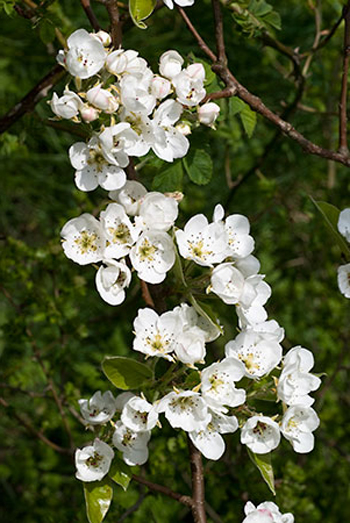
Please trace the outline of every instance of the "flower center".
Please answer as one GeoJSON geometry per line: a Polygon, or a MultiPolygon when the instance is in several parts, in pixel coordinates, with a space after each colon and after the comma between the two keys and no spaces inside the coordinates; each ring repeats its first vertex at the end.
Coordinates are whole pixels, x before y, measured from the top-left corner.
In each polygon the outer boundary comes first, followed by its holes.
{"type": "Polygon", "coordinates": [[[98,250],[96,244],[97,234],[85,230],[80,233],[80,237],[74,240],[81,252],[81,254],[86,254],[89,250],[94,251],[98,250]]]}

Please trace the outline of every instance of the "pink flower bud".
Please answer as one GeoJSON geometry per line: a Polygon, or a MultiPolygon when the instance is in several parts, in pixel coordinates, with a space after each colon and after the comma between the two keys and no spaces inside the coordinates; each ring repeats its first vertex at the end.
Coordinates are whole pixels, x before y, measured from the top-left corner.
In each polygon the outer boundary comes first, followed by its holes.
{"type": "Polygon", "coordinates": [[[209,102],[200,107],[198,107],[198,116],[199,122],[203,124],[208,126],[212,126],[218,116],[220,111],[220,107],[215,103],[211,102],[209,102]]]}
{"type": "Polygon", "coordinates": [[[94,121],[99,118],[99,111],[95,108],[91,106],[88,104],[84,104],[80,109],[80,113],[83,120],[88,123],[94,121]]]}

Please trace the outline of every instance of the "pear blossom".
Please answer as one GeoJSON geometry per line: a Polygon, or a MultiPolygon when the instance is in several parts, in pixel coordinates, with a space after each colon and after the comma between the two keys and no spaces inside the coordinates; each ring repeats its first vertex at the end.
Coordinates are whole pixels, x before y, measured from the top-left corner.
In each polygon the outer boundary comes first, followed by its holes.
{"type": "Polygon", "coordinates": [[[108,114],[116,112],[119,106],[119,103],[117,99],[109,90],[103,89],[101,84],[97,84],[86,92],[86,97],[89,103],[92,105],[108,114]]]}
{"type": "Polygon", "coordinates": [[[95,189],[98,185],[107,190],[116,190],[124,186],[126,179],[126,175],[123,169],[118,166],[109,164],[103,155],[98,139],[94,137],[86,144],[83,142],[78,142],[72,145],[69,150],[69,155],[72,166],[76,169],[75,178],[75,183],[80,190],[87,192],[95,189]]]}
{"type": "Polygon", "coordinates": [[[84,29],[79,29],[70,35],[70,36],[67,40],[68,51],[59,53],[57,59],[60,64],[65,66],[69,73],[73,76],[83,79],[90,78],[101,70],[105,63],[107,54],[101,41],[95,38],[84,29]]]}
{"type": "Polygon", "coordinates": [[[242,304],[236,305],[236,310],[239,320],[240,327],[252,326],[253,327],[266,321],[268,315],[264,306],[270,297],[271,295],[271,288],[264,280],[264,275],[257,274],[259,275],[253,275],[247,278],[245,283],[251,285],[254,289],[256,295],[248,307],[242,304]]]}
{"type": "Polygon", "coordinates": [[[128,148],[128,154],[131,156],[141,157],[147,154],[155,142],[156,140],[156,131],[154,124],[146,114],[123,110],[120,116],[123,122],[129,123],[131,128],[137,135],[137,139],[133,146],[128,148]]]}
{"type": "Polygon", "coordinates": [[[338,229],[339,232],[345,237],[348,242],[350,242],[350,208],[347,208],[340,212],[337,225],[338,229]]]}
{"type": "Polygon", "coordinates": [[[154,113],[153,118],[154,125],[157,131],[152,149],[157,156],[167,162],[171,162],[175,159],[184,157],[187,153],[189,148],[189,141],[174,125],[179,119],[183,110],[182,105],[172,99],[168,99],[159,106],[154,113]]]}
{"type": "Polygon", "coordinates": [[[178,75],[181,71],[184,60],[178,52],[174,50],[169,50],[162,54],[160,58],[160,64],[159,69],[161,75],[169,79],[171,79],[178,75]]]}
{"type": "Polygon", "coordinates": [[[107,423],[114,415],[116,410],[116,402],[114,396],[109,390],[102,394],[101,391],[97,391],[89,400],[85,399],[78,400],[82,416],[88,425],[99,425],[107,423]]]}
{"type": "Polygon", "coordinates": [[[138,52],[134,50],[127,50],[119,49],[112,52],[107,56],[106,63],[106,69],[111,73],[118,76],[124,73],[135,74],[142,74],[147,68],[147,62],[142,58],[138,56],[138,52]]]}
{"type": "Polygon", "coordinates": [[[110,46],[111,42],[112,44],[112,39],[109,33],[108,33],[105,31],[101,30],[95,33],[91,33],[91,36],[97,39],[102,42],[102,44],[106,47],[110,46]]]}
{"type": "Polygon", "coordinates": [[[200,63],[195,63],[190,65],[185,69],[184,69],[176,76],[172,78],[172,82],[175,88],[178,102],[185,106],[193,107],[198,105],[206,95],[206,91],[204,87],[205,73],[204,66],[200,63]]]}
{"type": "Polygon", "coordinates": [[[106,160],[110,163],[123,168],[129,164],[129,158],[128,156],[129,152],[135,145],[138,140],[138,136],[136,132],[132,130],[130,124],[126,122],[121,122],[106,128],[105,128],[99,136],[102,151],[106,160]]]}
{"type": "Polygon", "coordinates": [[[241,443],[247,445],[251,451],[257,454],[265,454],[275,449],[279,445],[280,439],[280,430],[278,424],[270,418],[266,416],[256,416],[249,418],[242,428],[241,433],[241,443]]]}
{"type": "Polygon", "coordinates": [[[227,256],[231,256],[235,259],[244,259],[250,255],[254,248],[254,239],[249,235],[250,229],[249,221],[244,215],[235,214],[228,216],[225,221],[223,221],[224,215],[224,208],[219,204],[215,207],[214,212],[213,221],[219,223],[223,223],[228,236],[227,256]]]}
{"type": "Polygon", "coordinates": [[[178,360],[185,364],[192,365],[197,362],[204,363],[204,359],[206,354],[205,341],[205,333],[202,329],[197,326],[193,326],[180,333],[177,337],[177,343],[175,347],[175,353],[178,360]]]}
{"type": "Polygon", "coordinates": [[[288,408],[283,417],[281,423],[281,431],[284,437],[290,441],[295,451],[299,453],[307,453],[312,451],[314,447],[314,437],[312,432],[318,428],[320,421],[315,411],[310,407],[306,407],[302,405],[295,405],[288,408]]]}
{"type": "Polygon", "coordinates": [[[194,307],[190,306],[186,303],[182,303],[179,307],[175,307],[174,312],[176,311],[178,313],[182,323],[182,332],[185,336],[185,333],[190,331],[193,327],[197,327],[201,330],[204,337],[204,341],[208,343],[218,338],[221,333],[219,324],[217,327],[205,317],[198,314],[197,313],[194,307]]]}
{"type": "Polygon", "coordinates": [[[137,271],[139,278],[149,283],[161,283],[165,278],[167,273],[173,266],[175,262],[175,253],[172,239],[167,233],[159,231],[145,231],[140,237],[130,252],[130,260],[135,270],[137,271]]]}
{"type": "Polygon", "coordinates": [[[73,92],[66,88],[62,97],[58,97],[57,93],[53,93],[53,94],[50,104],[52,111],[58,116],[65,119],[71,119],[77,116],[81,107],[84,104],[77,94],[73,92]]]}
{"type": "Polygon", "coordinates": [[[337,274],[338,286],[340,291],[346,298],[350,298],[350,263],[347,264],[339,266],[337,274]]]}
{"type": "Polygon", "coordinates": [[[168,96],[170,94],[171,88],[171,84],[169,80],[160,76],[154,75],[151,81],[151,91],[152,95],[156,97],[156,99],[161,100],[168,96]]]}
{"type": "Polygon", "coordinates": [[[206,402],[212,407],[221,409],[222,406],[236,407],[243,404],[246,398],[246,393],[244,389],[236,389],[235,382],[240,380],[244,374],[244,365],[239,361],[232,358],[224,358],[221,362],[215,363],[204,369],[201,373],[201,389],[202,395],[206,402]]]}
{"type": "Polygon", "coordinates": [[[250,501],[245,504],[244,511],[246,516],[242,523],[294,523],[294,516],[290,513],[281,514],[280,510],[276,504],[272,502],[264,502],[260,504],[256,507],[250,501]]]}
{"type": "Polygon", "coordinates": [[[129,286],[131,279],[131,272],[130,270],[124,261],[118,262],[112,259],[107,260],[103,260],[103,265],[101,265],[96,274],[96,280],[95,278],[96,287],[102,299],[111,305],[120,305],[125,299],[126,294],[124,289],[129,286]]]}
{"type": "Polygon", "coordinates": [[[100,481],[108,473],[112,460],[114,456],[114,452],[109,445],[97,438],[96,438],[92,446],[87,446],[82,449],[77,449],[75,455],[75,463],[77,470],[75,475],[77,479],[85,482],[100,481]]]}
{"type": "Polygon", "coordinates": [[[132,246],[136,241],[139,235],[139,230],[132,224],[123,207],[123,206],[117,203],[111,203],[107,206],[106,210],[101,212],[100,217],[102,226],[103,226],[107,243],[104,253],[104,258],[120,258],[128,254],[132,246]]]}
{"type": "Polygon", "coordinates": [[[173,311],[166,312],[159,316],[155,311],[149,308],[139,309],[138,314],[134,322],[134,327],[135,337],[133,345],[133,349],[149,356],[156,356],[171,360],[170,354],[175,350],[177,341],[177,334],[181,327],[181,323],[178,314],[173,311]]]}
{"type": "Polygon", "coordinates": [[[125,404],[121,414],[121,420],[124,425],[135,432],[146,431],[152,430],[156,426],[158,419],[158,412],[154,406],[146,400],[140,397],[134,396],[125,404]]]}
{"type": "Polygon", "coordinates": [[[174,5],[174,3],[179,6],[182,7],[192,6],[193,5],[195,0],[163,0],[164,3],[168,8],[173,9],[174,5]]]}
{"type": "Polygon", "coordinates": [[[153,74],[150,69],[147,69],[140,74],[130,75],[124,75],[120,81],[121,101],[122,105],[129,111],[140,113],[147,115],[151,114],[156,105],[156,97],[152,94],[151,85],[153,74]]]}
{"type": "Polygon", "coordinates": [[[225,304],[239,304],[243,306],[249,307],[257,295],[255,288],[246,280],[241,272],[231,263],[222,263],[224,264],[217,265],[212,272],[211,277],[211,285],[208,287],[207,292],[212,291],[220,297],[225,304]]]}
{"type": "Polygon", "coordinates": [[[123,187],[117,191],[111,191],[108,196],[123,206],[125,210],[128,215],[133,216],[137,215],[144,196],[148,193],[146,189],[141,183],[133,180],[127,180],[123,187]]]}
{"type": "Polygon", "coordinates": [[[238,429],[238,419],[234,416],[227,416],[223,414],[212,411],[212,418],[205,429],[197,431],[193,431],[189,433],[189,437],[195,446],[207,459],[216,460],[220,459],[225,450],[225,442],[221,435],[221,434],[232,433],[238,429]]]}
{"type": "Polygon", "coordinates": [[[321,384],[321,379],[309,372],[314,364],[313,354],[308,350],[299,346],[291,349],[284,358],[284,363],[282,371],[279,378],[277,389],[278,398],[288,405],[302,405],[306,407],[310,407],[314,403],[314,399],[309,396],[309,393],[318,389],[321,384]]]}
{"type": "Polygon", "coordinates": [[[165,416],[173,428],[180,428],[186,432],[190,432],[205,429],[212,417],[211,413],[209,412],[207,404],[200,394],[192,391],[181,391],[179,392],[170,392],[159,401],[157,408],[158,412],[160,413],[164,412],[165,416]]]}
{"type": "Polygon", "coordinates": [[[86,103],[81,105],[80,109],[79,109],[81,117],[85,122],[90,123],[98,119],[100,114],[100,111],[94,107],[86,103]]]}
{"type": "Polygon", "coordinates": [[[228,342],[225,346],[225,353],[226,357],[231,357],[243,362],[245,369],[245,376],[255,379],[263,376],[267,374],[280,363],[282,356],[282,346],[271,336],[265,336],[263,332],[257,332],[252,329],[246,329],[237,335],[235,339],[228,342]]]}
{"type": "Polygon", "coordinates": [[[64,226],[61,231],[61,235],[63,239],[62,245],[66,256],[81,265],[84,265],[98,262],[102,260],[105,243],[105,238],[103,230],[98,220],[88,213],[84,213],[80,217],[69,220],[64,226]]]}
{"type": "Polygon", "coordinates": [[[150,192],[144,196],[139,211],[139,217],[136,222],[141,227],[144,229],[162,231],[166,232],[173,226],[178,215],[178,203],[174,198],[168,197],[161,193],[157,192],[150,192]]]}
{"type": "Polygon", "coordinates": [[[216,120],[220,112],[220,108],[219,105],[213,102],[208,102],[197,108],[198,118],[199,122],[210,127],[213,127],[216,120]]]}
{"type": "Polygon", "coordinates": [[[185,226],[184,230],[177,230],[175,234],[180,254],[183,258],[192,260],[196,263],[202,266],[211,266],[215,263],[220,263],[226,257],[227,237],[224,227],[218,223],[208,223],[207,219],[204,215],[200,214],[191,218],[185,226]]]}
{"type": "Polygon", "coordinates": [[[147,445],[150,439],[151,431],[138,431],[136,432],[125,426],[120,420],[115,423],[115,431],[112,438],[113,443],[116,448],[123,453],[123,458],[126,464],[130,466],[143,465],[148,459],[149,453],[147,445]]]}

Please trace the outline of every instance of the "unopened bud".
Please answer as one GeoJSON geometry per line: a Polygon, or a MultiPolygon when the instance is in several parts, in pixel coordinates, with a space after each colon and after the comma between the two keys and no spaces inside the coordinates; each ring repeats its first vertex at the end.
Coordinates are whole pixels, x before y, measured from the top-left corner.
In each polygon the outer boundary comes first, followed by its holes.
{"type": "Polygon", "coordinates": [[[220,110],[220,108],[216,103],[210,102],[205,104],[200,107],[198,107],[198,116],[199,122],[203,124],[208,126],[212,126],[217,118],[219,114],[220,110]]]}

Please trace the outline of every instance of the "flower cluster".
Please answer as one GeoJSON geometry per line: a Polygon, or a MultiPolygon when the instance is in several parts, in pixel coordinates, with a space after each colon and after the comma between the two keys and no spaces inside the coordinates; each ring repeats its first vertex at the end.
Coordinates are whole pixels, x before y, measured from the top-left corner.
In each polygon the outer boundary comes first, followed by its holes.
{"type": "MultiPolygon", "coordinates": [[[[350,263],[342,265],[338,267],[338,286],[340,291],[346,298],[350,298],[350,263]]],[[[338,223],[338,230],[343,237],[350,243],[350,208],[342,210],[339,216],[338,223]]]]}
{"type": "MultiPolygon", "coordinates": [[[[174,429],[182,429],[207,459],[218,460],[226,450],[223,435],[240,430],[240,441],[256,454],[265,454],[277,448],[283,435],[298,453],[310,452],[314,446],[313,432],[319,425],[318,416],[311,406],[314,400],[308,395],[320,386],[321,380],[310,372],[314,364],[313,354],[303,347],[291,348],[284,357],[281,344],[285,332],[276,321],[267,319],[265,304],[272,291],[260,273],[260,263],[252,254],[254,244],[248,219],[240,215],[232,215],[224,219],[224,210],[219,204],[215,209],[213,219],[210,223],[204,215],[197,215],[190,219],[183,230],[176,229],[172,239],[168,232],[174,225],[177,215],[177,204],[175,200],[159,193],[149,193],[139,184],[128,182],[130,189],[111,194],[119,203],[111,203],[100,217],[106,234],[101,228],[94,231],[96,242],[109,235],[102,249],[96,244],[95,254],[107,265],[106,252],[118,250],[120,257],[129,253],[130,262],[141,277],[150,282],[157,263],[151,260],[143,273],[135,263],[146,234],[149,249],[152,245],[152,234],[169,235],[169,243],[162,245],[162,256],[179,251],[178,263],[182,266],[181,257],[204,274],[199,275],[199,281],[226,304],[235,306],[240,330],[236,337],[225,344],[225,358],[206,365],[207,344],[218,338],[222,330],[218,320],[208,317],[194,299],[192,306],[185,302],[173,309],[160,314],[150,308],[139,309],[133,325],[134,338],[133,349],[145,355],[146,359],[152,357],[163,358],[178,367],[179,379],[172,378],[162,387],[163,395],[151,401],[152,394],[137,396],[131,393],[122,393],[116,400],[118,407],[113,408],[110,393],[96,393],[90,401],[80,400],[82,414],[89,425],[109,421],[113,424],[114,432],[109,442],[122,453],[126,464],[144,464],[148,457],[148,444],[153,428],[161,426],[159,418],[162,414],[174,429]],[[129,232],[130,244],[114,245],[116,209],[124,215],[122,222],[129,232]],[[274,416],[267,416],[256,406],[255,399],[264,399],[267,393],[273,401],[284,403],[274,416]],[[130,231],[131,223],[125,212],[134,215],[135,238],[130,231]],[[191,387],[186,386],[186,377],[190,379],[191,387]],[[117,411],[118,419],[110,420],[117,411]],[[134,197],[130,197],[132,186],[134,197]]],[[[277,511],[269,510],[270,521],[289,521],[277,511]]],[[[66,251],[76,244],[77,237],[70,239],[66,236],[66,251]]],[[[252,509],[247,517],[254,522],[252,509]]],[[[166,271],[163,267],[161,271],[164,280],[166,271]]],[[[152,257],[156,256],[156,251],[152,249],[152,257]]],[[[191,286],[191,281],[184,284],[191,286]]]]}
{"type": "Polygon", "coordinates": [[[75,93],[67,85],[61,98],[55,92],[50,103],[52,110],[58,118],[89,123],[97,121],[92,127],[92,135],[88,142],[79,142],[72,145],[69,151],[70,161],[75,171],[75,183],[81,191],[91,191],[100,186],[106,190],[117,190],[123,187],[126,181],[125,169],[128,165],[131,157],[142,157],[151,151],[164,161],[171,162],[186,155],[190,145],[186,135],[191,133],[191,128],[201,123],[212,127],[219,113],[219,106],[211,102],[200,105],[206,95],[205,83],[205,69],[201,63],[191,63],[185,67],[183,58],[177,51],[171,50],[161,54],[158,74],[154,73],[143,58],[139,57],[137,51],[110,48],[111,40],[108,34],[103,32],[90,33],[80,28],[67,39],[67,49],[58,53],[57,60],[75,79],[80,91],[75,93]]]}

